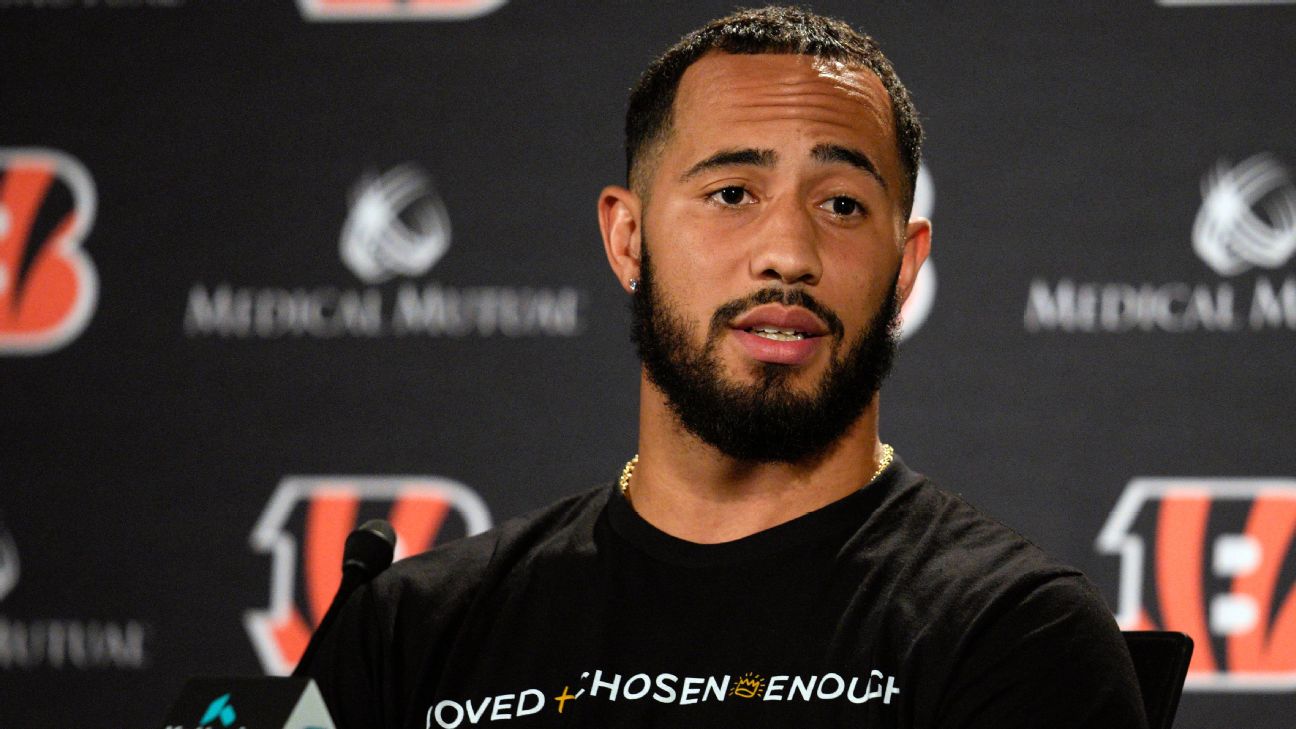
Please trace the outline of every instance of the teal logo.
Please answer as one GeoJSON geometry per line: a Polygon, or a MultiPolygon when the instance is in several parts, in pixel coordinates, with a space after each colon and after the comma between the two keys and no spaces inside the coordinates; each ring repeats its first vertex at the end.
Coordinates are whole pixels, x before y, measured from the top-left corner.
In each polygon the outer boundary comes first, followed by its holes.
{"type": "Polygon", "coordinates": [[[236,713],[233,707],[229,702],[230,694],[227,693],[213,700],[207,708],[202,718],[199,722],[199,726],[205,726],[217,718],[223,727],[229,727],[236,719],[236,713]]]}

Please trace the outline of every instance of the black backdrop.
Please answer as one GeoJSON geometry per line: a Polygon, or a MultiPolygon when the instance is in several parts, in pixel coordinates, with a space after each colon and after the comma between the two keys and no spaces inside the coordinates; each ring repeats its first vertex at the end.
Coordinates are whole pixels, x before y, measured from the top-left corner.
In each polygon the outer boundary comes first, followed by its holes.
{"type": "MultiPolygon", "coordinates": [[[[0,310],[0,574],[0,727],[154,725],[186,675],[281,671],[327,585],[338,536],[365,515],[395,514],[409,543],[448,539],[613,477],[634,447],[637,366],[628,340],[625,298],[606,269],[593,212],[598,188],[623,177],[620,130],[626,91],[648,60],[685,31],[732,8],[727,2],[510,2],[474,9],[474,0],[375,5],[367,18],[345,18],[348,3],[0,0],[0,310]]],[[[1193,632],[1200,645],[1178,727],[1285,727],[1296,704],[1296,557],[1296,459],[1291,421],[1296,330],[1295,5],[1174,4],[1130,3],[815,3],[876,35],[913,91],[930,135],[924,163],[934,190],[924,203],[936,226],[930,312],[910,312],[901,361],[883,396],[883,436],[913,465],[1090,574],[1125,622],[1193,632]]]]}

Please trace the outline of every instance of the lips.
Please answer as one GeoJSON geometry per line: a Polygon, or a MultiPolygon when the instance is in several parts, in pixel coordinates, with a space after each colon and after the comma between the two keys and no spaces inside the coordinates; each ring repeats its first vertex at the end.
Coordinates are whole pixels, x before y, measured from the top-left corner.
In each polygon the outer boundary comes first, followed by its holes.
{"type": "Polygon", "coordinates": [[[738,342],[751,357],[761,362],[791,365],[803,364],[814,355],[829,332],[828,326],[818,317],[802,307],[790,307],[779,304],[766,304],[750,310],[732,321],[729,326],[738,342]]]}
{"type": "Polygon", "coordinates": [[[823,336],[829,332],[827,325],[818,317],[803,307],[792,307],[772,303],[755,307],[730,322],[730,328],[755,333],[765,332],[783,333],[803,338],[823,336]]]}

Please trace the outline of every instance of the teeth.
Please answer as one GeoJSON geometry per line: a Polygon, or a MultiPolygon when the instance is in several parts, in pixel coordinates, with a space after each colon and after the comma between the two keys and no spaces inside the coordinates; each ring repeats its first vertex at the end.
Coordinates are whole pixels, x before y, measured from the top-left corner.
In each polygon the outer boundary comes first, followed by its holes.
{"type": "Polygon", "coordinates": [[[803,339],[807,336],[804,333],[794,330],[765,326],[749,329],[750,332],[759,336],[776,341],[794,341],[803,339]]]}

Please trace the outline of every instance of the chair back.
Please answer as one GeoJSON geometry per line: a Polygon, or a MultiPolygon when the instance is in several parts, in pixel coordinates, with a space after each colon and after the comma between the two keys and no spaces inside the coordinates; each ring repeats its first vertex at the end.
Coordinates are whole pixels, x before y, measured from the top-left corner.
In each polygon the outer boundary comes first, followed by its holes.
{"type": "Polygon", "coordinates": [[[1184,633],[1169,631],[1123,631],[1140,687],[1150,729],[1171,729],[1177,709],[1193,649],[1193,640],[1184,633]]]}

